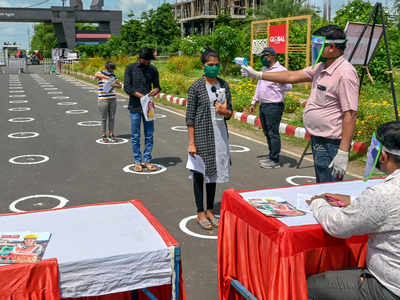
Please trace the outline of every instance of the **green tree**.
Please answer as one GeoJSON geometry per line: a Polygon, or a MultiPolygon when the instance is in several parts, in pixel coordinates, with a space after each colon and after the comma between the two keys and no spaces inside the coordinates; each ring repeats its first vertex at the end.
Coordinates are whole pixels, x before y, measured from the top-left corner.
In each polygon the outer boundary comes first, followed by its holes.
{"type": "Polygon", "coordinates": [[[233,60],[238,53],[238,47],[239,41],[237,32],[234,28],[227,26],[220,26],[212,33],[211,40],[212,44],[211,45],[214,50],[218,51],[222,67],[222,72],[225,73],[229,64],[232,64],[233,60]]]}
{"type": "Polygon", "coordinates": [[[121,28],[121,36],[120,34],[122,46],[125,48],[128,55],[133,55],[137,53],[141,46],[143,38],[143,25],[141,21],[135,18],[134,14],[132,13],[128,15],[129,19],[123,24],[121,28]]]}
{"type": "Polygon", "coordinates": [[[308,6],[306,4],[306,0],[263,0],[261,8],[256,12],[258,18],[265,19],[270,19],[286,17],[294,16],[309,15],[317,15],[316,7],[308,6]]]}
{"type": "Polygon", "coordinates": [[[174,40],[180,36],[181,32],[178,24],[174,18],[171,4],[165,3],[156,9],[152,9],[142,14],[141,19],[143,26],[143,39],[142,46],[149,46],[163,50],[167,48],[174,40]]]}
{"type": "Polygon", "coordinates": [[[42,53],[44,57],[51,57],[51,49],[57,47],[57,43],[58,44],[55,32],[53,25],[41,23],[34,26],[34,33],[33,37],[31,41],[31,49],[34,50],[38,50],[42,53]]]}

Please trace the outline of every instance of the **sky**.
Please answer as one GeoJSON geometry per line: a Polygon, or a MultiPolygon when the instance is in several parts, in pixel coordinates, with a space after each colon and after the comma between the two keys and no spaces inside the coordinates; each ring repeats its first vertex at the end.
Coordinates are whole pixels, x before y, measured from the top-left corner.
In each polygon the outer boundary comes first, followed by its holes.
{"type": "MultiPolygon", "coordinates": [[[[28,37],[32,38],[33,32],[33,23],[0,23],[0,46],[4,42],[16,42],[24,49],[29,48],[28,37]]],[[[127,16],[132,11],[136,16],[140,16],[142,12],[156,7],[164,2],[168,2],[172,3],[176,1],[172,0],[104,0],[104,9],[113,10],[122,10],[124,15],[127,16]]],[[[45,0],[0,0],[0,7],[26,7],[32,5],[36,5],[33,7],[47,8],[51,6],[62,6],[62,0],[51,0],[41,5],[37,5],[45,0]]],[[[348,2],[348,0],[332,0],[332,10],[333,12],[340,8],[344,4],[348,2]]],[[[91,0],[83,0],[84,8],[89,10],[91,0]]],[[[310,3],[320,6],[324,0],[310,0],[310,3]]],[[[66,5],[69,5],[69,0],[66,0],[66,5]]],[[[389,0],[382,0],[383,4],[389,0]]],[[[370,1],[371,3],[375,3],[377,1],[370,1]]]]}

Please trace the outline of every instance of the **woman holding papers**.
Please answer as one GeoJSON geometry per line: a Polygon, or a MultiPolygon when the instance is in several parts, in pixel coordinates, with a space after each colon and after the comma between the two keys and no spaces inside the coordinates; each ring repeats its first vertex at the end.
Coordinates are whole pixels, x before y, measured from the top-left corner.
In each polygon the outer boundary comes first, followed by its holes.
{"type": "Polygon", "coordinates": [[[232,115],[232,104],[229,86],[225,81],[217,77],[220,70],[220,60],[217,52],[207,48],[203,52],[201,56],[201,60],[204,69],[204,73],[203,77],[193,83],[188,92],[186,119],[186,124],[188,128],[189,145],[188,149],[189,155],[189,160],[195,160],[194,165],[198,166],[197,171],[192,170],[192,176],[194,188],[194,195],[197,208],[197,220],[200,226],[204,229],[210,230],[214,227],[218,227],[219,222],[213,214],[214,202],[216,187],[216,183],[221,183],[228,182],[230,177],[230,161],[229,142],[226,121],[230,119],[232,115]],[[203,200],[203,188],[204,182],[206,187],[207,209],[204,211],[203,200]],[[202,165],[204,165],[204,174],[201,170],[202,165]]]}
{"type": "Polygon", "coordinates": [[[122,84],[118,80],[114,73],[116,67],[113,62],[110,61],[105,64],[105,70],[96,73],[95,76],[98,82],[98,107],[101,115],[102,123],[102,134],[103,142],[108,143],[109,141],[106,134],[107,126],[107,121],[108,119],[109,138],[111,142],[116,141],[116,137],[114,135],[114,129],[116,108],[117,104],[116,100],[116,96],[114,92],[114,88],[122,88],[122,84]]]}

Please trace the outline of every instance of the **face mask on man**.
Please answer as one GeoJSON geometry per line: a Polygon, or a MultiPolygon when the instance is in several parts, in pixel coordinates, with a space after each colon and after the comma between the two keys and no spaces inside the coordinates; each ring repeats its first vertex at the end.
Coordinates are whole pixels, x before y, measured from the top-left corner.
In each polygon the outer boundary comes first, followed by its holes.
{"type": "Polygon", "coordinates": [[[269,68],[271,65],[271,61],[266,58],[268,57],[261,57],[261,62],[263,66],[269,68]]]}
{"type": "Polygon", "coordinates": [[[204,68],[204,75],[209,78],[216,78],[218,75],[220,71],[220,65],[216,65],[212,66],[205,65],[204,68]]]}

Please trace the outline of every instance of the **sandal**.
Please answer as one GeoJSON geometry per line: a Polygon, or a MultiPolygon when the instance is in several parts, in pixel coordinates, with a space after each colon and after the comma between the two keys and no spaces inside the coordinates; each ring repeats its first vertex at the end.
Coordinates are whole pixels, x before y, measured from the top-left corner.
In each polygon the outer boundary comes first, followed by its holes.
{"type": "Polygon", "coordinates": [[[109,141],[106,135],[104,135],[102,136],[102,140],[104,143],[108,143],[109,141]]]}
{"type": "Polygon", "coordinates": [[[111,142],[117,142],[118,140],[114,134],[110,135],[109,136],[109,140],[110,138],[111,142]]]}
{"type": "Polygon", "coordinates": [[[154,167],[151,163],[145,163],[145,167],[146,167],[148,171],[156,171],[158,169],[155,165],[154,167]]]}
{"type": "Polygon", "coordinates": [[[215,217],[211,218],[209,218],[210,224],[214,227],[218,227],[219,225],[219,219],[215,217]]]}
{"type": "Polygon", "coordinates": [[[212,230],[213,228],[213,227],[209,220],[208,219],[204,219],[201,221],[200,222],[197,218],[197,221],[201,228],[207,230],[212,230]]]}
{"type": "Polygon", "coordinates": [[[142,164],[140,163],[135,163],[133,169],[135,172],[142,172],[143,170],[142,164]]]}

